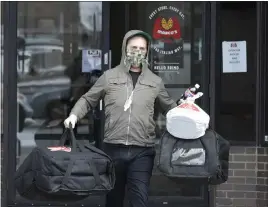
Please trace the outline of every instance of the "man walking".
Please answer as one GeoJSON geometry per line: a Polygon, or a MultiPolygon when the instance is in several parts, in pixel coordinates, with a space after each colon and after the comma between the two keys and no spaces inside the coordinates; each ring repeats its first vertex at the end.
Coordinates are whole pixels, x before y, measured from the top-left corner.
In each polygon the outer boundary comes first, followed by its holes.
{"type": "Polygon", "coordinates": [[[120,64],[114,68],[107,71],[100,77],[92,88],[77,101],[71,112],[69,117],[63,122],[67,128],[71,122],[73,128],[78,120],[85,116],[92,108],[96,107],[100,99],[104,97],[105,107],[105,121],[104,150],[113,160],[115,164],[116,176],[116,181],[114,189],[108,193],[106,201],[106,207],[123,207],[126,186],[130,207],[148,207],[148,193],[150,180],[153,168],[155,153],[154,145],[155,143],[155,123],[153,118],[154,112],[154,107],[156,103],[161,109],[165,113],[172,108],[177,106],[167,93],[161,78],[151,72],[148,67],[148,59],[150,44],[150,36],[145,32],[138,30],[132,30],[125,35],[122,46],[122,56],[120,64]]]}

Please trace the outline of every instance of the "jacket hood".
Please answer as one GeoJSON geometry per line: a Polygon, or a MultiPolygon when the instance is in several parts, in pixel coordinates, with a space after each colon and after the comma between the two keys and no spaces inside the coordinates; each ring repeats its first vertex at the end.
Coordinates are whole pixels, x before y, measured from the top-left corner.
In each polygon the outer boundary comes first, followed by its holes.
{"type": "MultiPolygon", "coordinates": [[[[120,66],[124,67],[124,68],[127,72],[129,71],[129,67],[125,65],[124,61],[126,57],[126,48],[128,40],[134,36],[139,35],[144,37],[147,41],[147,52],[146,59],[148,63],[149,51],[149,50],[151,42],[151,36],[147,33],[143,31],[139,30],[130,30],[125,34],[122,45],[122,54],[121,59],[120,66]]],[[[142,69],[143,70],[148,68],[148,64],[143,64],[142,69]]]]}

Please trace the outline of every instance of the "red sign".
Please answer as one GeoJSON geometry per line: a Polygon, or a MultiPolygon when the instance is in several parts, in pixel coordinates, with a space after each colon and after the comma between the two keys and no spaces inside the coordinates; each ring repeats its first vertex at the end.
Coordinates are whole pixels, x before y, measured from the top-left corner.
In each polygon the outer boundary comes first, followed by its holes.
{"type": "Polygon", "coordinates": [[[174,17],[168,18],[159,17],[155,19],[153,30],[153,38],[156,39],[169,39],[167,38],[180,39],[181,37],[181,28],[178,20],[177,17],[174,17]]]}
{"type": "Polygon", "coordinates": [[[184,103],[180,105],[177,107],[181,108],[190,109],[198,112],[201,111],[197,108],[199,107],[197,107],[193,104],[188,103],[184,103]]]}
{"type": "Polygon", "coordinates": [[[56,147],[49,147],[47,148],[51,151],[60,151],[71,152],[71,148],[70,147],[58,146],[56,147]]]}

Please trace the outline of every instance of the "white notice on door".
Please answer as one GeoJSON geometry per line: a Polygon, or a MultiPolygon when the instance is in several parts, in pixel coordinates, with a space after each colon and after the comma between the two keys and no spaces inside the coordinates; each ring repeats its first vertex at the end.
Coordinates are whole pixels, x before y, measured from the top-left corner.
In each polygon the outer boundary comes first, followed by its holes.
{"type": "Polygon", "coordinates": [[[226,41],[222,42],[222,57],[223,69],[223,73],[232,73],[247,72],[247,62],[246,45],[246,41],[226,41]]]}

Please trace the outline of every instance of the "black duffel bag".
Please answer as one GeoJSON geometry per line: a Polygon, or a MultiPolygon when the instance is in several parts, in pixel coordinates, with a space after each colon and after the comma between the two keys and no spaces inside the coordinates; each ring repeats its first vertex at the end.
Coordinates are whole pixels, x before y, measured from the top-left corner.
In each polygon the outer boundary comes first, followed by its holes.
{"type": "Polygon", "coordinates": [[[15,183],[18,193],[23,197],[32,200],[46,201],[50,200],[55,201],[77,201],[85,198],[91,195],[101,194],[105,194],[114,188],[115,180],[115,169],[111,158],[102,151],[91,145],[82,145],[76,140],[72,129],[66,129],[60,141],[59,146],[44,148],[36,147],[29,155],[15,173],[15,183]],[[70,140],[70,147],[64,146],[67,140],[70,140]]]}
{"type": "Polygon", "coordinates": [[[229,160],[229,154],[230,146],[229,142],[222,137],[214,131],[210,129],[208,129],[205,134],[205,135],[197,139],[183,139],[175,137],[166,131],[163,135],[161,139],[159,160],[158,165],[159,170],[167,176],[175,178],[181,178],[184,180],[196,178],[201,178],[205,180],[212,185],[217,185],[226,182],[228,178],[229,160]]]}

